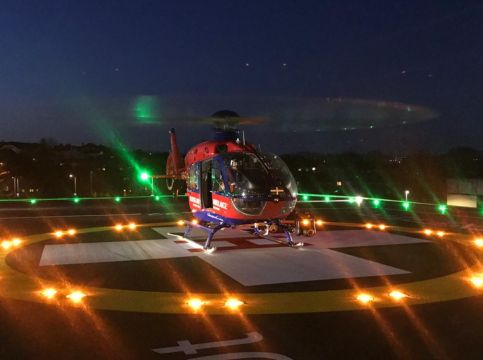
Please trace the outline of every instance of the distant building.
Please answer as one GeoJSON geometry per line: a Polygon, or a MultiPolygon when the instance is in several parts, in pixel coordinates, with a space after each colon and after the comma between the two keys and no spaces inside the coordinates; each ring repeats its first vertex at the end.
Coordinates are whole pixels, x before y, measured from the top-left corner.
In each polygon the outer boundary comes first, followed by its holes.
{"type": "Polygon", "coordinates": [[[447,204],[453,206],[457,206],[473,208],[477,208],[479,202],[483,201],[483,179],[447,179],[447,204]]]}

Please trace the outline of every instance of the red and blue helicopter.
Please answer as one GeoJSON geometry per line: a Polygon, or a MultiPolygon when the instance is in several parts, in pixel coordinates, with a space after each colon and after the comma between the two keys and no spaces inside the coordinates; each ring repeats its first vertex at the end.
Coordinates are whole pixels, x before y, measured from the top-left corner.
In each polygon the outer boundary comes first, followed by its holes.
{"type": "MultiPolygon", "coordinates": [[[[261,152],[252,144],[245,142],[244,134],[237,126],[261,123],[264,118],[243,118],[233,111],[223,110],[215,113],[208,120],[214,127],[214,139],[200,143],[189,150],[183,160],[178,149],[175,130],[170,130],[171,150],[167,160],[166,175],[160,176],[167,178],[168,189],[178,192],[180,183],[186,181],[186,193],[192,213],[198,221],[187,223],[184,237],[188,237],[193,227],[206,231],[207,238],[203,249],[213,252],[212,239],[220,229],[252,224],[251,231],[255,235],[267,237],[270,232],[280,231],[284,233],[287,246],[300,246],[304,243],[293,241],[292,234],[293,228],[282,222],[294,211],[297,201],[297,184],[290,170],[281,158],[274,154],[261,152]]],[[[311,221],[309,225],[315,232],[315,222],[311,221]]]]}

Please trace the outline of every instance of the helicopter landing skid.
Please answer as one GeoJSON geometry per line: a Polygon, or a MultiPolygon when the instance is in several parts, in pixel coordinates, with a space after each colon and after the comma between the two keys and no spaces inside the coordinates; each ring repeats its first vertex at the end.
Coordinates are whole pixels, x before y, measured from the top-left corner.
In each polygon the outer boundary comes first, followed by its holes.
{"type": "MultiPolygon", "coordinates": [[[[304,246],[304,242],[294,242],[292,236],[292,235],[288,226],[283,224],[280,222],[272,222],[278,226],[278,229],[282,230],[285,236],[286,240],[287,241],[282,241],[278,239],[272,237],[268,235],[267,231],[263,231],[261,230],[257,227],[253,227],[251,230],[252,234],[256,235],[263,238],[280,244],[287,245],[290,247],[300,247],[304,246]]],[[[269,226],[273,223],[268,223],[269,226]]]]}
{"type": "Polygon", "coordinates": [[[206,232],[207,234],[207,238],[203,247],[203,250],[208,253],[213,253],[216,249],[217,248],[211,246],[212,241],[215,234],[220,230],[224,228],[229,228],[230,226],[231,225],[221,224],[214,227],[211,227],[200,224],[194,224],[190,223],[192,224],[188,224],[185,230],[184,235],[185,238],[188,238],[191,232],[192,228],[197,228],[202,230],[206,232]]]}

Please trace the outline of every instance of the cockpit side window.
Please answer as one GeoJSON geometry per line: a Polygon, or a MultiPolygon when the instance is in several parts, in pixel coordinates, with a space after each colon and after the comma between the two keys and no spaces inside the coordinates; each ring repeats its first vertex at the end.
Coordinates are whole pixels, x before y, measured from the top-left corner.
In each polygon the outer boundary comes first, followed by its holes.
{"type": "Polygon", "coordinates": [[[199,163],[195,163],[190,166],[188,176],[188,190],[191,191],[199,192],[199,163]]]}

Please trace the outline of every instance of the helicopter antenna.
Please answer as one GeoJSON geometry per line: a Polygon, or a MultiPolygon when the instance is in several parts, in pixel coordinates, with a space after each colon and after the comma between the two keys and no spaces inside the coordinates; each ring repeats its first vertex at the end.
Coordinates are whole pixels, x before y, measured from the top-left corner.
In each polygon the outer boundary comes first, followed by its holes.
{"type": "Polygon", "coordinates": [[[245,140],[245,134],[243,129],[242,132],[242,142],[244,147],[246,145],[245,140]]]}

